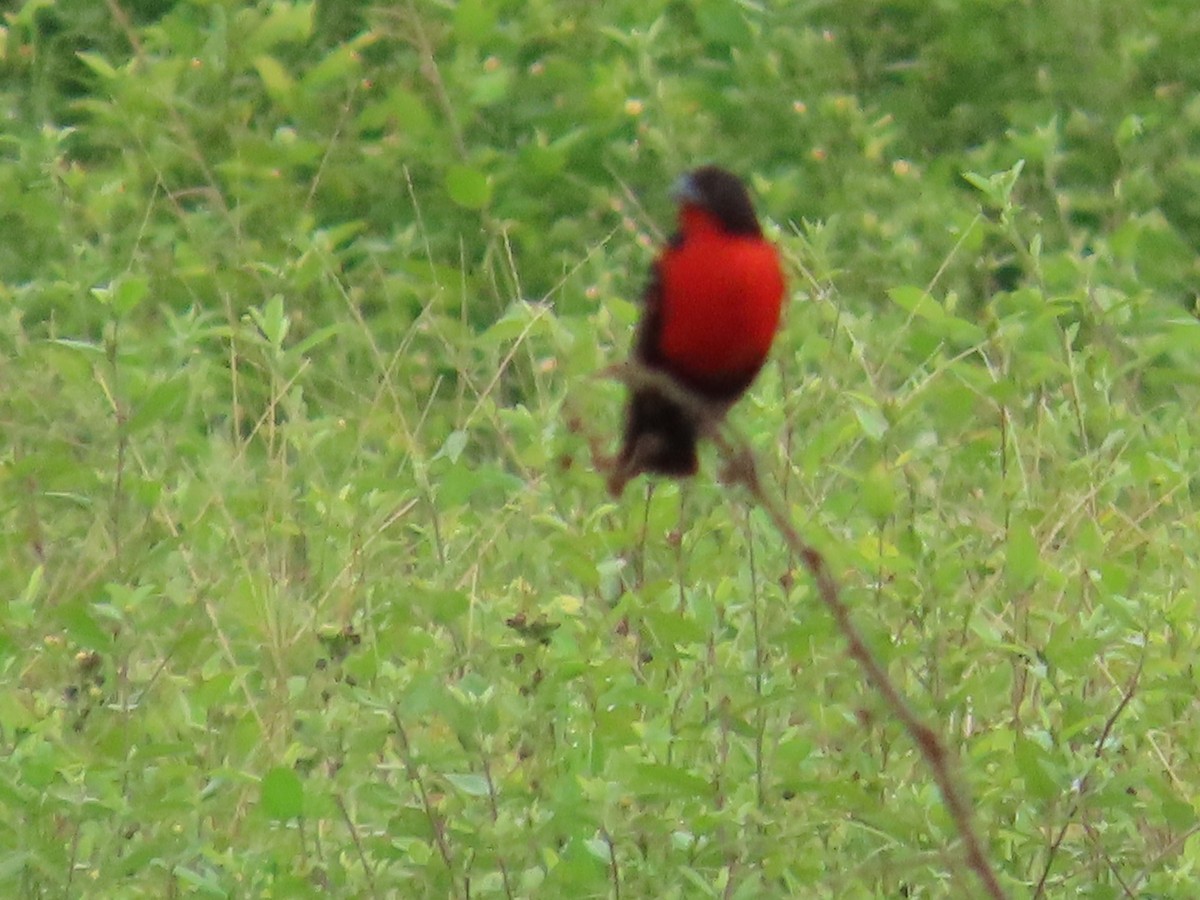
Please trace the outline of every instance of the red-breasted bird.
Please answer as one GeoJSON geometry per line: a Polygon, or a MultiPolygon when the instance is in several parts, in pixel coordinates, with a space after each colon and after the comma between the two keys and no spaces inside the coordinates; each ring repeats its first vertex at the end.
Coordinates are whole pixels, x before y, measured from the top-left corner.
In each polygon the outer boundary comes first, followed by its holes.
{"type": "Polygon", "coordinates": [[[632,382],[623,442],[608,479],[609,492],[618,497],[629,480],[644,472],[680,478],[695,474],[698,468],[696,444],[705,426],[718,421],[751,384],[764,364],[778,326],[786,286],[776,248],[764,238],[746,187],[738,177],[717,166],[703,166],[681,177],[673,192],[679,204],[678,230],[656,260],[644,297],[644,308],[631,353],[639,364],[664,376],[698,402],[683,405],[653,384],[632,382]]]}

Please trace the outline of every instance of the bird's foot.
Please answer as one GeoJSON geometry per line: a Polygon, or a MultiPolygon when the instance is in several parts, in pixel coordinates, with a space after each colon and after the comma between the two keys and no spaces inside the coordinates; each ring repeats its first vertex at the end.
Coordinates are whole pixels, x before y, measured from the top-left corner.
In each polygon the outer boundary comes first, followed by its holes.
{"type": "Polygon", "coordinates": [[[727,457],[725,463],[720,472],[720,480],[726,484],[741,484],[753,491],[758,482],[758,475],[754,456],[748,448],[744,447],[738,449],[727,457]]]}

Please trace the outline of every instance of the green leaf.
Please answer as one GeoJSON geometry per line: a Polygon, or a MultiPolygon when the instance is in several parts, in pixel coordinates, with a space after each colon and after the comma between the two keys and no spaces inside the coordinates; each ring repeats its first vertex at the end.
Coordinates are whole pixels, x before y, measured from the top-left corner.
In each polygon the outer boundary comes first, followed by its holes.
{"type": "Polygon", "coordinates": [[[1012,586],[1016,589],[1023,589],[1032,584],[1039,572],[1040,556],[1038,545],[1031,528],[1020,517],[1016,517],[1011,524],[1006,544],[1006,569],[1012,586]]]}
{"type": "Polygon", "coordinates": [[[470,796],[479,797],[484,797],[490,794],[486,778],[481,775],[472,773],[464,774],[446,773],[443,777],[452,785],[460,791],[470,796]]]}
{"type": "Polygon", "coordinates": [[[296,43],[308,41],[313,33],[315,2],[290,3],[285,0],[272,0],[268,14],[258,22],[251,32],[248,42],[249,46],[260,53],[282,43],[296,43]]]}
{"type": "Polygon", "coordinates": [[[271,346],[277,349],[281,349],[290,328],[290,320],[284,310],[283,297],[279,294],[274,294],[263,309],[252,307],[249,313],[251,318],[271,346]]]}
{"type": "Polygon", "coordinates": [[[43,9],[54,7],[55,0],[26,0],[16,12],[6,12],[6,17],[11,23],[20,25],[25,28],[29,28],[34,25],[38,13],[43,9]]]}
{"type": "Polygon", "coordinates": [[[646,627],[661,645],[673,645],[682,647],[701,644],[708,635],[704,628],[691,616],[680,616],[676,611],[656,608],[643,610],[642,615],[646,627]]]}
{"type": "Polygon", "coordinates": [[[1025,782],[1026,787],[1034,796],[1043,801],[1048,800],[1058,795],[1059,791],[1058,783],[1048,774],[1049,762],[1046,752],[1038,744],[1018,733],[1015,737],[1014,756],[1017,770],[1025,782]]]}
{"type": "Polygon", "coordinates": [[[492,192],[491,183],[484,173],[472,167],[463,165],[455,165],[450,167],[445,177],[444,185],[452,200],[457,204],[468,209],[477,210],[486,207],[491,200],[492,192]]]}
{"type": "Polygon", "coordinates": [[[484,346],[498,346],[523,336],[547,333],[551,328],[553,319],[549,309],[546,305],[524,301],[515,301],[506,308],[504,314],[479,337],[479,345],[484,346]]]}
{"type": "Polygon", "coordinates": [[[608,842],[600,838],[590,838],[582,842],[590,855],[607,864],[611,863],[612,859],[612,848],[608,842]]]}
{"type": "Polygon", "coordinates": [[[22,872],[32,865],[36,865],[36,855],[29,850],[14,850],[0,854],[0,884],[6,884],[15,882],[22,872]]]}
{"type": "Polygon", "coordinates": [[[1095,661],[1098,653],[1104,648],[1104,641],[1074,624],[1066,624],[1054,627],[1045,643],[1043,652],[1047,660],[1058,669],[1070,675],[1084,675],[1095,661]]]}
{"type": "Polygon", "coordinates": [[[417,140],[430,133],[434,132],[436,127],[434,118],[421,95],[401,85],[397,85],[390,88],[385,97],[379,101],[365,107],[359,121],[360,128],[380,128],[394,122],[401,133],[411,140],[417,140]]]}
{"type": "Polygon", "coordinates": [[[118,317],[124,317],[134,310],[147,294],[149,290],[149,280],[144,276],[127,276],[118,281],[113,291],[112,298],[112,305],[118,317]]]}
{"type": "Polygon", "coordinates": [[[894,513],[897,501],[891,474],[883,463],[876,463],[868,472],[862,483],[864,504],[869,514],[878,521],[886,520],[894,513]]]}
{"type": "Polygon", "coordinates": [[[979,190],[997,207],[1008,208],[1011,202],[1011,193],[1024,167],[1024,159],[1017,161],[1011,169],[987,176],[972,172],[963,172],[963,177],[966,181],[979,190]]]}
{"type": "Polygon", "coordinates": [[[282,102],[291,95],[295,88],[295,80],[282,64],[272,57],[264,55],[256,58],[253,63],[268,93],[278,102],[282,102]]]}
{"type": "Polygon", "coordinates": [[[87,67],[97,74],[106,79],[112,80],[117,78],[122,74],[99,54],[92,52],[80,51],[75,54],[87,67]]]}
{"type": "Polygon", "coordinates": [[[457,429],[451,432],[432,459],[447,458],[452,463],[457,463],[469,440],[468,431],[461,429],[457,429]]]}
{"type": "Polygon", "coordinates": [[[470,608],[470,599],[464,591],[447,588],[448,589],[434,591],[426,599],[424,606],[427,615],[436,623],[444,625],[451,624],[466,614],[470,608]]]}
{"type": "Polygon", "coordinates": [[[889,425],[886,417],[876,401],[870,396],[860,393],[853,393],[847,396],[852,409],[862,431],[867,437],[874,441],[879,441],[887,432],[889,425]]]}
{"type": "Polygon", "coordinates": [[[64,338],[52,338],[47,343],[72,350],[97,356],[104,356],[104,348],[97,343],[79,340],[64,338]]]}
{"type": "Polygon", "coordinates": [[[908,285],[890,289],[887,294],[896,304],[910,313],[913,318],[928,323],[931,327],[928,332],[940,339],[970,344],[981,342],[986,336],[984,331],[977,324],[958,317],[946,309],[948,305],[953,310],[956,300],[955,295],[948,295],[945,306],[926,291],[916,286],[908,285]]]}
{"type": "Polygon", "coordinates": [[[39,597],[44,580],[44,566],[38,565],[31,570],[30,576],[18,601],[23,604],[32,603],[39,597]]]}
{"type": "Polygon", "coordinates": [[[367,43],[366,39],[335,47],[327,53],[323,59],[303,75],[302,85],[305,92],[317,91],[329,85],[339,85],[358,75],[362,68],[362,60],[360,48],[367,43]]]}
{"type": "Polygon", "coordinates": [[[261,783],[261,801],[264,810],[269,817],[275,820],[287,820],[300,817],[303,813],[304,795],[303,785],[299,777],[291,768],[275,767],[268,771],[261,783]]]}
{"type": "Polygon", "coordinates": [[[730,47],[741,47],[750,44],[754,37],[748,25],[742,5],[732,0],[704,0],[695,5],[694,13],[702,35],[707,42],[730,47]]]}
{"type": "Polygon", "coordinates": [[[4,621],[11,626],[25,628],[33,625],[42,612],[40,604],[43,593],[45,570],[42,564],[33,567],[20,596],[11,600],[5,608],[4,621]]]}
{"type": "Polygon", "coordinates": [[[710,782],[692,772],[680,767],[654,763],[645,763],[637,766],[635,770],[635,777],[632,781],[634,789],[640,793],[661,794],[670,796],[704,798],[711,797],[714,789],[710,782]]]}
{"type": "Polygon", "coordinates": [[[316,330],[294,346],[293,350],[295,354],[303,356],[308,354],[316,348],[338,336],[348,330],[348,323],[340,322],[316,330]]]}
{"type": "Polygon", "coordinates": [[[478,44],[483,42],[490,36],[496,25],[498,4],[489,0],[459,0],[455,8],[454,19],[455,33],[462,42],[469,44],[478,44]]]}
{"type": "Polygon", "coordinates": [[[191,867],[184,865],[177,865],[171,869],[172,875],[198,895],[219,898],[229,898],[229,894],[221,885],[214,873],[202,873],[191,867]]]}
{"type": "Polygon", "coordinates": [[[157,422],[175,417],[185,406],[189,395],[190,381],[185,373],[180,373],[155,385],[147,395],[135,403],[132,414],[127,424],[128,433],[133,434],[157,422]]]}
{"type": "Polygon", "coordinates": [[[91,604],[82,599],[78,599],[70,603],[64,604],[58,611],[59,618],[66,633],[80,647],[96,650],[104,650],[112,645],[112,634],[99,625],[92,613],[91,604]]]}
{"type": "Polygon", "coordinates": [[[888,296],[899,306],[914,315],[925,319],[940,320],[944,318],[946,314],[941,305],[927,292],[923,289],[912,285],[906,285],[888,289],[888,296]]]}
{"type": "Polygon", "coordinates": [[[474,106],[484,107],[496,104],[507,97],[513,80],[512,70],[502,65],[493,70],[485,72],[475,77],[471,84],[471,101],[474,106]]]}

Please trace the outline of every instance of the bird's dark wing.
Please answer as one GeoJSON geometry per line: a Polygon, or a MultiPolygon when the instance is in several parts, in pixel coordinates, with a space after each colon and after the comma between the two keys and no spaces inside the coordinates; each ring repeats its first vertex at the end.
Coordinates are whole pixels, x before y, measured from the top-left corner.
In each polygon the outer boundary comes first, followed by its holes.
{"type": "MultiPolygon", "coordinates": [[[[651,268],[648,282],[643,292],[643,308],[634,341],[633,350],[634,357],[643,364],[659,369],[663,362],[660,346],[660,340],[662,329],[662,278],[660,262],[656,260],[651,268]]],[[[682,235],[677,233],[670,238],[664,253],[668,253],[680,246],[683,240],[682,235]]]]}
{"type": "MultiPolygon", "coordinates": [[[[632,390],[626,409],[626,420],[622,447],[609,480],[610,491],[617,497],[628,481],[644,471],[678,477],[694,474],[698,466],[696,447],[698,425],[687,411],[653,387],[641,386],[632,390]]],[[[661,348],[663,289],[660,263],[656,261],[643,294],[643,308],[631,354],[642,365],[662,371],[667,371],[661,348]]],[[[674,236],[664,253],[679,245],[681,237],[674,236]]]]}

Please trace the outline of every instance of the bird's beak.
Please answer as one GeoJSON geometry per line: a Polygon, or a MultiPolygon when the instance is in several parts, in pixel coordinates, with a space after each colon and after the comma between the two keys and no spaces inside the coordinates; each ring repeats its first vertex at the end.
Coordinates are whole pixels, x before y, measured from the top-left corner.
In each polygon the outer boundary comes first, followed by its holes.
{"type": "Polygon", "coordinates": [[[684,204],[701,205],[703,201],[701,194],[690,173],[680,176],[674,183],[671,190],[671,196],[677,203],[684,204]]]}

